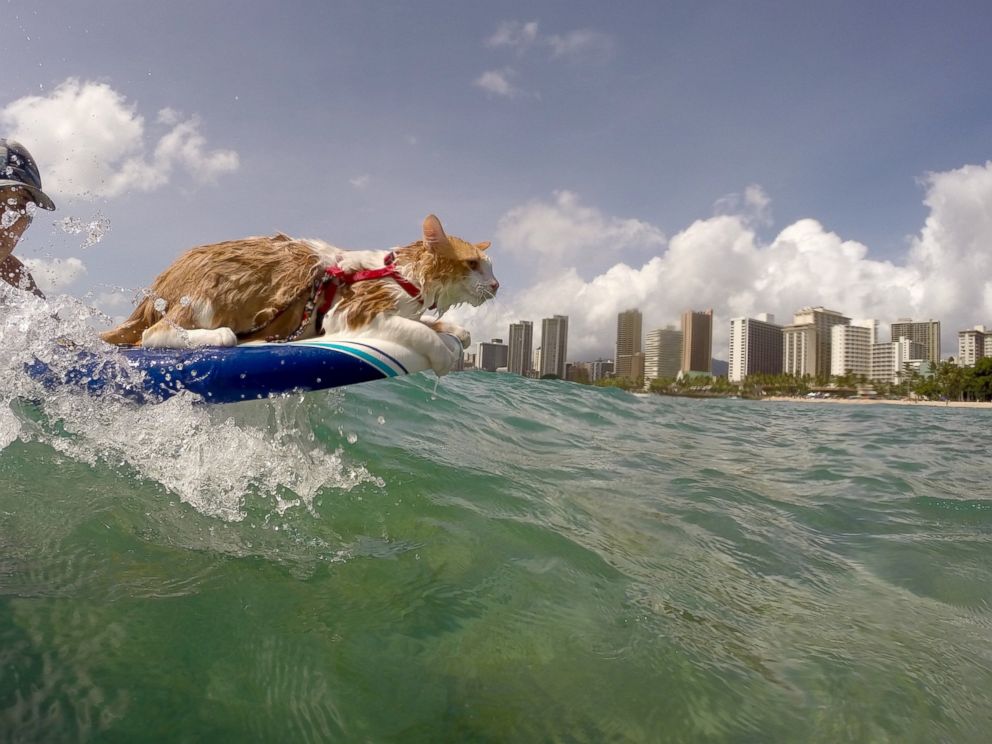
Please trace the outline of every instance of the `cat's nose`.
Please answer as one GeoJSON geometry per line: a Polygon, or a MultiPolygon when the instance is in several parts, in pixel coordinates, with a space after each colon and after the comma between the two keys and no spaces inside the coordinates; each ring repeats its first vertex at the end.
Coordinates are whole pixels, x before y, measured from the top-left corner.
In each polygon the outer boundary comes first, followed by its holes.
{"type": "Polygon", "coordinates": [[[499,280],[493,279],[491,283],[490,282],[490,287],[493,293],[494,293],[498,290],[500,285],[498,281],[499,280]]]}

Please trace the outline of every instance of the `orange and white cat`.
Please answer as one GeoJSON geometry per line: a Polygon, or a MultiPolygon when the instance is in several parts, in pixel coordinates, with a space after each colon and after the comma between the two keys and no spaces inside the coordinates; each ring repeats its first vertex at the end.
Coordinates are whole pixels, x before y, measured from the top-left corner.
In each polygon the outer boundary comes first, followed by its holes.
{"type": "Polygon", "coordinates": [[[149,292],[125,323],[100,335],[107,343],[176,348],[199,346],[229,346],[256,340],[284,340],[319,336],[355,338],[365,336],[394,341],[426,355],[438,376],[449,372],[458,358],[437,334],[452,333],[467,347],[471,341],[467,330],[423,315],[426,309],[436,310],[438,318],[451,307],[465,302],[476,307],[495,295],[499,285],[486,252],[489,242],[475,244],[446,235],[438,218],[431,214],[424,220],[421,240],[390,251],[345,251],[318,240],[290,238],[284,235],[251,238],[197,247],[182,255],[154,280],[149,292]]]}

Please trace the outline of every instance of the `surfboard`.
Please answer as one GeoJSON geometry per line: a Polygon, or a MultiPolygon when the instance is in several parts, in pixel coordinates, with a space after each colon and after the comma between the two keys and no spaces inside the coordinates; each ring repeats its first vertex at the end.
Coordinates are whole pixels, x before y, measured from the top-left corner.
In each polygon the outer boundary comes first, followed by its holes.
{"type": "MultiPolygon", "coordinates": [[[[49,388],[68,385],[83,389],[93,395],[116,395],[142,403],[161,402],[183,391],[189,391],[209,403],[228,403],[265,398],[286,393],[313,391],[397,377],[431,369],[428,357],[395,342],[365,338],[350,340],[314,338],[284,343],[259,342],[230,347],[206,347],[183,349],[119,348],[101,352],[65,350],[77,357],[66,364],[48,363],[38,360],[28,366],[28,373],[49,388]]],[[[444,343],[461,355],[460,340],[449,334],[440,334],[444,343]]]]}

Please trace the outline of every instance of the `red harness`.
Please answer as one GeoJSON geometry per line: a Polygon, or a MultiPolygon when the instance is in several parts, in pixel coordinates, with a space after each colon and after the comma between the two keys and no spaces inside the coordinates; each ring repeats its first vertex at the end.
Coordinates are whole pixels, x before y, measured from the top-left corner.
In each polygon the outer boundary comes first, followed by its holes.
{"type": "MultiPolygon", "coordinates": [[[[294,341],[304,333],[312,317],[316,314],[316,325],[319,330],[322,319],[331,309],[339,286],[350,285],[360,281],[390,277],[414,299],[424,304],[419,288],[399,274],[395,266],[395,254],[391,252],[385,256],[383,268],[362,270],[355,272],[346,272],[336,265],[327,267],[324,272],[314,279],[310,297],[306,305],[299,325],[295,331],[285,338],[267,337],[266,341],[279,342],[294,341]]],[[[292,302],[277,312],[274,317],[268,319],[260,325],[237,334],[238,338],[248,338],[269,324],[292,306],[292,302]]],[[[436,309],[436,304],[429,309],[436,309]]]]}
{"type": "Polygon", "coordinates": [[[362,281],[390,277],[414,299],[423,302],[419,288],[398,273],[395,266],[395,254],[391,251],[384,259],[384,267],[376,269],[367,269],[349,273],[344,271],[340,266],[335,265],[326,267],[324,276],[320,278],[321,284],[318,294],[324,297],[317,308],[318,325],[323,316],[329,311],[332,306],[339,286],[349,285],[362,281]]]}

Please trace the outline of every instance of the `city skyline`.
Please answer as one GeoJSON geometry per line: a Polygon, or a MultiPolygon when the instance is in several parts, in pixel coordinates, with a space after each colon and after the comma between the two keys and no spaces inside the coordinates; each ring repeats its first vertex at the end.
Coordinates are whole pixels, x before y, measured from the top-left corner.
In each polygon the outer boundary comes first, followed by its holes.
{"type": "MultiPolygon", "coordinates": [[[[933,344],[940,336],[940,320],[901,318],[889,323],[890,339],[882,343],[879,337],[879,319],[855,320],[821,306],[806,306],[795,311],[792,324],[777,325],[772,314],[760,313],[755,318],[741,317],[730,319],[730,347],[727,361],[710,356],[710,375],[722,374],[711,369],[716,362],[727,365],[724,371],[731,382],[739,382],[752,373],[777,374],[818,377],[861,376],[881,380],[898,377],[907,363],[919,370],[921,362],[934,367],[942,358],[935,358],[933,344]]],[[[675,377],[688,372],[707,372],[685,368],[693,353],[686,350],[683,340],[688,326],[691,344],[692,326],[704,321],[704,339],[712,337],[711,312],[683,311],[682,330],[676,331],[672,325],[643,332],[641,312],[635,307],[617,313],[613,358],[565,358],[564,366],[610,363],[613,376],[645,380],[675,377]]],[[[958,331],[958,352],[948,356],[962,366],[973,366],[978,358],[992,357],[992,329],[980,324],[958,331]]],[[[509,326],[511,345],[502,345],[505,363],[513,353],[507,349],[517,346],[517,355],[530,354],[531,321],[522,320],[509,326]]],[[[542,342],[549,323],[556,324],[555,343],[568,347],[568,318],[560,315],[542,320],[542,342]]],[[[517,374],[541,376],[547,372],[540,361],[541,354],[538,346],[533,367],[502,368],[517,374]]],[[[478,345],[480,358],[484,343],[478,345]]],[[[500,344],[502,339],[493,339],[492,343],[500,344]]]]}

